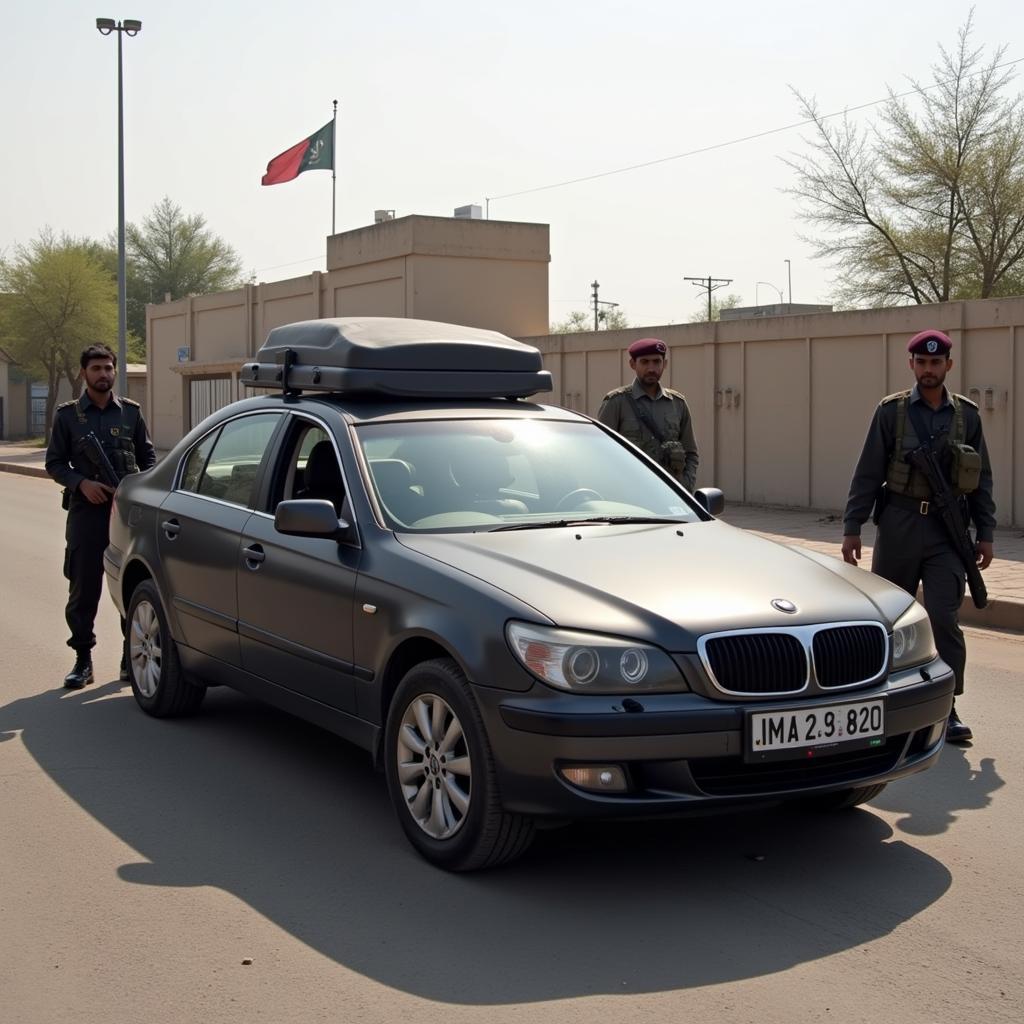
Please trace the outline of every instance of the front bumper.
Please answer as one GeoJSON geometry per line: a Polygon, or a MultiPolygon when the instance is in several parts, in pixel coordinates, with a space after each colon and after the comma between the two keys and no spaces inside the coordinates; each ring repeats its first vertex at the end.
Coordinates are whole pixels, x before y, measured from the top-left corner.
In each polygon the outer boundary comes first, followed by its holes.
{"type": "Polygon", "coordinates": [[[559,693],[539,683],[524,695],[475,686],[475,691],[494,754],[502,801],[507,810],[530,815],[578,818],[672,813],[779,799],[882,783],[926,769],[938,758],[953,697],[954,673],[937,659],[925,667],[894,674],[882,685],[830,697],[736,703],[713,701],[694,693],[646,695],[629,702],[621,698],[559,693]],[[812,707],[882,697],[885,701],[885,742],[875,747],[814,752],[794,751],[794,757],[757,764],[744,759],[744,731],[747,713],[797,706],[812,707]],[[570,784],[559,773],[560,766],[610,763],[621,767],[630,786],[625,793],[590,792],[570,784]]]}

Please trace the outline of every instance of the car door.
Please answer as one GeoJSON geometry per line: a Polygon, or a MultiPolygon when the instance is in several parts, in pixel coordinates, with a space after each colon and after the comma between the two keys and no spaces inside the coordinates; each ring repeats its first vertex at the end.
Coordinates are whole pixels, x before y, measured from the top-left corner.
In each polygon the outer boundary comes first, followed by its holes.
{"type": "Polygon", "coordinates": [[[162,503],[157,519],[157,546],[164,589],[180,628],[184,644],[206,656],[237,667],[240,663],[237,624],[236,576],[242,528],[251,515],[251,500],[259,470],[276,428],[282,423],[284,413],[271,412],[246,415],[228,421],[200,439],[184,458],[177,485],[162,503]]]}
{"type": "Polygon", "coordinates": [[[275,531],[273,510],[279,500],[298,497],[316,497],[333,501],[339,514],[346,513],[346,491],[335,440],[323,422],[295,415],[286,433],[272,477],[266,507],[253,513],[244,526],[238,569],[238,613],[242,668],[273,683],[345,712],[356,712],[355,680],[353,674],[353,605],[360,550],[354,534],[350,540],[285,536],[275,531]]]}

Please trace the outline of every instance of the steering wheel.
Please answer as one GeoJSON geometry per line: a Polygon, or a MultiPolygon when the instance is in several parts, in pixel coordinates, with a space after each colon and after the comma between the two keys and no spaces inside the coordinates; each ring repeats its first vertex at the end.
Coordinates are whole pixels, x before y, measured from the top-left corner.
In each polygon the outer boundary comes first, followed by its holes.
{"type": "Polygon", "coordinates": [[[577,507],[586,500],[603,500],[601,494],[590,488],[578,488],[563,496],[557,503],[555,507],[555,511],[561,511],[577,507]]]}

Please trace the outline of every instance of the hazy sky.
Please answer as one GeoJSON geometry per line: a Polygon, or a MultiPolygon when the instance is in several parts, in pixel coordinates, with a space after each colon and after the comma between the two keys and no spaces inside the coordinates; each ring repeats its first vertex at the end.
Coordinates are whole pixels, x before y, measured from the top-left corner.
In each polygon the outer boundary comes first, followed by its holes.
{"type": "MultiPolygon", "coordinates": [[[[490,201],[491,218],[551,224],[551,319],[587,306],[594,278],[634,325],[687,321],[701,300],[683,276],[727,277],[746,303],[777,301],[791,258],[793,302],[829,301],[830,272],[812,259],[786,188],[792,177],[781,158],[806,149],[799,129],[583,183],[502,199],[494,197],[651,161],[792,124],[801,119],[790,86],[817,97],[825,112],[875,101],[910,77],[927,78],[940,42],[952,46],[971,6],[962,0],[863,0],[859,3],[733,2],[520,0],[504,4],[455,0],[241,2],[41,0],[6,4],[0,38],[0,93],[3,97],[4,181],[0,203],[0,250],[28,241],[46,225],[76,235],[105,236],[116,228],[116,41],[95,31],[96,16],[141,19],[142,34],[124,41],[127,219],[138,221],[166,194],[190,213],[201,212],[262,282],[321,270],[331,214],[331,174],[311,171],[281,186],[259,185],[268,160],[325,124],[338,98],[337,230],[371,224],[376,207],[404,214],[449,215],[458,205],[490,201]]],[[[1006,59],[1024,58],[1024,4],[1019,0],[979,0],[973,39],[989,48],[1009,43],[1006,59]]]]}

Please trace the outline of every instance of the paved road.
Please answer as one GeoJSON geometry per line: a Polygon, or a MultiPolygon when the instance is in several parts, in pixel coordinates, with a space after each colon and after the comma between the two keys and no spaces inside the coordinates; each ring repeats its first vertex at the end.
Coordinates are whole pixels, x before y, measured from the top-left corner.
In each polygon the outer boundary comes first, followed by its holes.
{"type": "Polygon", "coordinates": [[[12,1024],[164,1022],[559,1022],[857,1022],[1018,1021],[1024,1014],[1021,848],[1024,810],[1020,724],[1024,719],[1024,637],[971,631],[971,678],[963,709],[980,737],[973,749],[948,749],[935,771],[891,786],[871,808],[825,818],[791,811],[702,821],[575,829],[547,834],[526,859],[508,869],[470,877],[450,877],[421,863],[407,845],[365,756],[344,743],[229,692],[212,691],[201,717],[164,724],[144,717],[117,679],[117,621],[105,600],[100,623],[99,684],[77,694],[58,689],[69,660],[64,645],[61,519],[55,486],[35,478],[0,475],[0,596],[0,809],[0,1015],[12,1024]]]}

